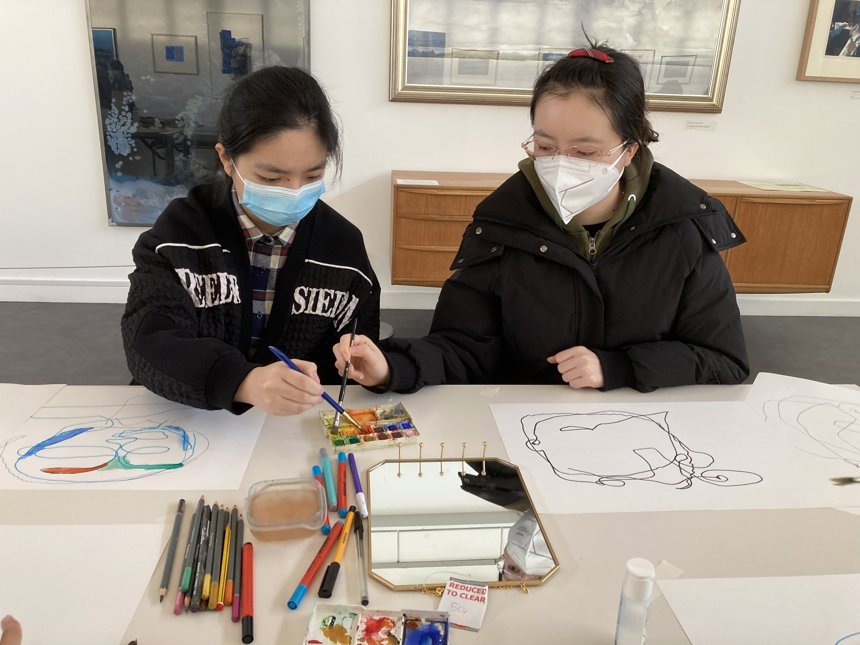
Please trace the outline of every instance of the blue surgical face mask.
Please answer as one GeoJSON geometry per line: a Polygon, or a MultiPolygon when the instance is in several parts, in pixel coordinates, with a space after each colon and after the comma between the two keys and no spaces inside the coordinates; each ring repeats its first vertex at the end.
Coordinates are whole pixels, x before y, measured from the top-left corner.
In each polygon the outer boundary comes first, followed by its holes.
{"type": "Polygon", "coordinates": [[[322,179],[305,185],[298,189],[292,189],[281,187],[259,185],[243,178],[233,162],[234,170],[244,186],[242,197],[240,203],[249,209],[253,214],[266,223],[277,227],[292,226],[300,222],[313,208],[320,197],[325,191],[325,185],[322,179]]]}

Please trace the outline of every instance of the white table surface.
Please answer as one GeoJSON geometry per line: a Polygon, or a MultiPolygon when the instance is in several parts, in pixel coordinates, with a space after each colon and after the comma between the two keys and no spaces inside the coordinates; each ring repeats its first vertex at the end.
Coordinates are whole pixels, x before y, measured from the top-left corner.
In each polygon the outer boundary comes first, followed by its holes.
{"type": "MultiPolygon", "coordinates": [[[[624,562],[635,555],[681,567],[685,577],[729,577],[860,573],[860,517],[830,508],[801,510],[616,513],[542,516],[547,533],[560,561],[560,569],[544,585],[530,588],[528,595],[517,589],[492,589],[483,627],[478,633],[452,629],[451,645],[475,643],[612,643],[624,562]]],[[[325,442],[317,408],[299,417],[267,419],[239,491],[0,491],[1,524],[63,524],[163,522],[165,544],[171,528],[177,499],[183,496],[193,508],[201,492],[208,503],[243,504],[248,487],[257,480],[306,476],[325,442]]],[[[668,389],[646,394],[625,390],[610,392],[575,392],[564,386],[440,386],[409,395],[375,396],[354,385],[349,387],[345,401],[352,407],[402,400],[412,415],[425,443],[424,459],[439,455],[439,442],[446,442],[446,457],[460,457],[462,441],[467,441],[467,457],[479,457],[486,440],[488,457],[508,458],[488,405],[492,403],[580,403],[743,400],[749,386],[702,386],[668,389]]],[[[297,611],[286,610],[285,603],[321,544],[321,537],[279,542],[257,541],[245,533],[255,544],[255,644],[301,644],[316,596],[318,579],[297,611]]],[[[163,564],[153,562],[153,574],[121,644],[136,638],[139,645],[163,645],[177,643],[241,643],[239,625],[231,622],[227,611],[173,616],[174,586],[162,605],[157,600],[163,564]]],[[[416,592],[394,592],[373,580],[369,581],[370,609],[434,609],[437,598],[416,592]]],[[[650,643],[672,644],[689,642],[663,597],[653,602],[648,632],[650,643]]],[[[358,604],[358,587],[351,539],[332,602],[358,604]]],[[[366,469],[382,460],[398,458],[396,447],[355,452],[366,486],[366,469]]],[[[402,447],[402,458],[417,458],[417,445],[402,447]]],[[[182,537],[192,514],[187,511],[182,537]]],[[[94,630],[92,643],[102,643],[94,630]]],[[[75,629],[90,629],[94,626],[71,626],[75,629]]]]}

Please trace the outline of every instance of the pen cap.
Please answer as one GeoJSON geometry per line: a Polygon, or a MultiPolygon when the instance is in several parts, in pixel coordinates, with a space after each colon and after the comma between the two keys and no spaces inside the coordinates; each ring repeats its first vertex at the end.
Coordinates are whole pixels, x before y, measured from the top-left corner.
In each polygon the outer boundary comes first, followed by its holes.
{"type": "Polygon", "coordinates": [[[327,568],[317,595],[321,598],[331,598],[334,586],[340,570],[340,563],[336,562],[332,562],[327,568]]]}
{"type": "Polygon", "coordinates": [[[646,602],[650,599],[652,593],[655,576],[655,569],[652,563],[646,559],[642,558],[632,558],[627,561],[626,566],[627,572],[623,583],[622,594],[633,601],[646,602]]]}

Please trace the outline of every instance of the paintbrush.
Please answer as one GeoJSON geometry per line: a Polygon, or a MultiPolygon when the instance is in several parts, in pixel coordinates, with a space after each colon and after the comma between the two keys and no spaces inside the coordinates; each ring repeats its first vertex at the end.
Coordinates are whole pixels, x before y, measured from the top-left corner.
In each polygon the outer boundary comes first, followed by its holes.
{"type": "MultiPolygon", "coordinates": [[[[362,426],[333,399],[327,392],[323,391],[322,398],[353,425],[361,431],[362,426]]],[[[301,369],[285,354],[277,348],[273,346],[269,346],[269,350],[279,359],[292,369],[300,373],[303,373],[301,369]]]]}
{"type": "MultiPolygon", "coordinates": [[[[338,404],[343,408],[345,393],[350,367],[350,359],[345,362],[343,377],[338,398],[338,404]]],[[[357,317],[353,319],[349,344],[350,349],[353,346],[357,329],[357,317]]],[[[333,426],[335,429],[339,427],[341,412],[336,412],[333,426]]]]}

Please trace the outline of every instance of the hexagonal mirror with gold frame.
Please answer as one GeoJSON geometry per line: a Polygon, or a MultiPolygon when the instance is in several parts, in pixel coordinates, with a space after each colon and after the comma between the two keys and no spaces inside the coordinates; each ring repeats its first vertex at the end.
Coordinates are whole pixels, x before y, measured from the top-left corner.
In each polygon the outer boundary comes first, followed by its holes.
{"type": "Polygon", "coordinates": [[[451,577],[476,582],[486,582],[495,587],[521,587],[541,584],[559,569],[559,563],[532,503],[518,468],[502,459],[452,459],[430,460],[386,460],[372,467],[368,473],[370,576],[392,590],[423,590],[443,587],[451,577]]]}

